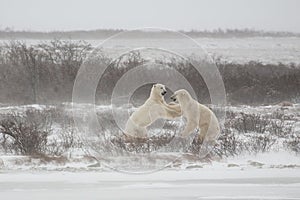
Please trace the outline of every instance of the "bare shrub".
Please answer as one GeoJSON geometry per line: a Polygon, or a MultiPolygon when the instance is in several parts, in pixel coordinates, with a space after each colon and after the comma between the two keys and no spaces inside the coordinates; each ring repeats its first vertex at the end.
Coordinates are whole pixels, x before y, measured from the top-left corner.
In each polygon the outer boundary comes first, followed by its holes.
{"type": "Polygon", "coordinates": [[[219,144],[220,142],[219,148],[216,148],[214,152],[216,154],[221,157],[224,156],[232,156],[236,155],[240,153],[240,149],[238,148],[239,144],[239,141],[237,140],[235,132],[232,129],[228,128],[229,129],[224,129],[220,135],[219,139],[218,137],[219,144]]]}
{"type": "Polygon", "coordinates": [[[258,114],[250,114],[242,113],[241,111],[240,115],[230,120],[233,120],[232,124],[231,122],[231,127],[241,132],[247,133],[248,132],[254,132],[263,133],[267,130],[267,126],[270,122],[271,121],[258,114]]]}
{"type": "Polygon", "coordinates": [[[6,88],[0,88],[1,89],[0,93],[4,94],[4,96],[0,96],[1,101],[18,102],[24,103],[24,98],[27,103],[47,102],[56,100],[70,99],[74,80],[78,70],[83,61],[91,50],[91,45],[81,41],[68,41],[54,40],[47,43],[43,43],[36,45],[29,45],[24,42],[18,41],[12,41],[8,43],[5,43],[0,46],[0,54],[2,62],[0,66],[1,71],[5,73],[0,81],[1,84],[5,83],[10,87],[6,88]],[[6,96],[10,96],[11,91],[15,90],[17,91],[13,96],[13,98],[5,98],[6,96]]]}
{"type": "Polygon", "coordinates": [[[65,153],[66,150],[63,148],[62,147],[59,140],[57,138],[53,138],[53,140],[52,138],[50,142],[49,140],[46,148],[46,150],[45,150],[47,155],[56,156],[60,156],[64,153],[65,153]]]}
{"type": "Polygon", "coordinates": [[[5,152],[12,153],[35,156],[60,156],[72,148],[81,148],[82,144],[75,130],[73,119],[65,112],[61,106],[52,107],[41,110],[31,108],[21,113],[13,113],[1,116],[0,125],[0,143],[1,147],[5,152]],[[55,135],[53,129],[56,128],[55,135]]]}
{"type": "Polygon", "coordinates": [[[121,63],[119,63],[115,66],[118,67],[119,67],[119,64],[124,65],[126,66],[124,67],[131,68],[142,65],[142,64],[146,63],[146,61],[141,55],[139,51],[131,51],[129,54],[124,56],[124,59],[122,56],[120,60],[121,63]]]}
{"type": "MultiPolygon", "coordinates": [[[[7,153],[13,153],[13,146],[12,148],[13,144],[12,146],[13,142],[13,137],[12,139],[9,135],[3,134],[1,135],[0,136],[0,143],[2,152],[7,153]]],[[[1,134],[1,130],[0,132],[1,134]]]]}
{"type": "Polygon", "coordinates": [[[270,125],[269,130],[272,134],[277,135],[275,136],[286,138],[288,135],[293,134],[293,129],[295,122],[287,122],[283,119],[279,119],[281,120],[272,120],[270,125]]]}
{"type": "Polygon", "coordinates": [[[117,148],[127,152],[136,153],[147,153],[160,150],[167,152],[178,151],[178,149],[183,145],[178,144],[185,141],[174,140],[178,138],[174,136],[177,135],[179,131],[179,127],[178,122],[170,120],[166,120],[162,129],[158,135],[151,135],[146,138],[140,138],[128,135],[118,132],[118,135],[116,135],[111,139],[111,143],[117,148]]]}
{"type": "Polygon", "coordinates": [[[229,111],[225,122],[225,126],[219,138],[220,145],[215,151],[216,155],[226,156],[230,156],[237,155],[243,152],[254,154],[261,152],[266,152],[271,150],[280,135],[285,135],[290,134],[290,130],[293,128],[293,123],[284,123],[284,115],[280,115],[277,113],[273,113],[275,114],[270,116],[259,114],[255,114],[237,113],[229,111]],[[281,119],[272,119],[275,115],[281,119]],[[275,123],[279,120],[281,123],[275,123]]]}
{"type": "Polygon", "coordinates": [[[67,152],[69,150],[73,148],[81,148],[82,146],[82,144],[78,136],[75,132],[72,126],[68,128],[63,128],[58,134],[58,135],[50,140],[49,139],[45,151],[48,156],[60,156],[67,152]]]}
{"type": "Polygon", "coordinates": [[[285,115],[276,111],[275,112],[268,116],[269,115],[257,114],[247,114],[242,112],[238,114],[231,114],[230,121],[230,127],[234,128],[240,132],[247,133],[252,132],[263,133],[267,133],[267,132],[280,137],[284,137],[289,134],[293,132],[294,121],[287,121],[285,115]]]}
{"type": "MultiPolygon", "coordinates": [[[[77,72],[80,66],[92,50],[91,45],[83,41],[71,41],[53,40],[53,41],[36,45],[29,45],[24,42],[14,41],[4,44],[0,44],[0,67],[2,74],[0,74],[0,102],[25,103],[31,103],[40,102],[53,103],[71,100],[72,89],[77,72]]],[[[299,96],[300,72],[299,67],[294,64],[284,65],[280,63],[276,64],[265,64],[253,61],[241,64],[226,62],[222,62],[217,58],[217,66],[222,75],[228,96],[228,101],[232,104],[243,104],[274,103],[282,101],[293,101],[299,96]]],[[[104,54],[101,49],[93,52],[91,56],[93,60],[88,65],[95,68],[101,65],[109,66],[103,75],[103,79],[96,94],[98,99],[106,101],[110,99],[111,91],[121,76],[129,70],[135,67],[146,63],[147,59],[138,51],[132,51],[120,57],[113,62],[109,56],[104,54]]],[[[178,57],[170,57],[165,56],[160,60],[156,61],[157,63],[171,67],[177,70],[189,80],[196,93],[203,103],[210,103],[210,99],[207,87],[202,77],[197,72],[190,62],[178,57]]],[[[202,61],[195,58],[191,58],[195,62],[201,63],[202,61]]]]}
{"type": "Polygon", "coordinates": [[[264,134],[254,135],[254,134],[250,136],[248,142],[244,143],[244,149],[245,149],[250,153],[254,153],[254,154],[262,152],[262,153],[270,151],[273,145],[275,144],[276,140],[271,134],[264,134]]]}
{"type": "Polygon", "coordinates": [[[46,148],[48,136],[51,131],[51,126],[49,116],[41,111],[31,109],[26,111],[22,116],[22,114],[12,113],[8,115],[4,119],[0,121],[1,132],[4,137],[9,136],[12,140],[11,148],[17,153],[25,155],[35,155],[44,154],[46,148]]]}
{"type": "Polygon", "coordinates": [[[51,107],[51,108],[44,111],[50,114],[53,126],[56,126],[58,130],[55,135],[48,140],[47,147],[46,151],[47,155],[54,156],[60,156],[72,148],[81,148],[82,144],[78,135],[75,128],[74,121],[73,117],[66,111],[64,106],[62,105],[58,105],[60,106],[51,107]]]}
{"type": "Polygon", "coordinates": [[[129,152],[142,153],[147,153],[155,151],[167,145],[174,137],[174,135],[172,136],[168,134],[162,134],[164,135],[157,136],[153,136],[146,138],[138,138],[130,136],[118,137],[113,139],[112,142],[117,147],[129,152]]]}
{"type": "Polygon", "coordinates": [[[299,154],[300,152],[300,136],[295,134],[292,135],[292,136],[285,141],[284,140],[284,145],[286,149],[291,150],[291,151],[296,153],[299,154]]]}

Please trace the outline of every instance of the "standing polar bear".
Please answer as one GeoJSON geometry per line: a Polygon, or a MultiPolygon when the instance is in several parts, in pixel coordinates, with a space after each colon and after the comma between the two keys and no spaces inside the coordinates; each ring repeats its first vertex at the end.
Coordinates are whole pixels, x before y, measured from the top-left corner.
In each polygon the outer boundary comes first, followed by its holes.
{"type": "Polygon", "coordinates": [[[198,128],[200,129],[200,133],[198,137],[200,143],[204,141],[211,143],[216,143],[217,136],[219,135],[220,131],[219,123],[214,113],[207,107],[199,103],[191,97],[191,96],[186,90],[182,89],[175,92],[171,97],[172,100],[180,104],[182,112],[182,114],[187,120],[186,126],[180,136],[185,137],[193,133],[194,130],[198,128]]]}
{"type": "Polygon", "coordinates": [[[176,104],[167,104],[164,99],[164,95],[166,94],[166,89],[164,85],[157,83],[152,86],[151,92],[149,97],[144,104],[137,109],[130,117],[126,124],[125,135],[128,135],[136,137],[147,137],[147,130],[146,128],[150,125],[156,120],[160,118],[168,119],[172,119],[181,116],[181,112],[180,105],[176,104]]]}

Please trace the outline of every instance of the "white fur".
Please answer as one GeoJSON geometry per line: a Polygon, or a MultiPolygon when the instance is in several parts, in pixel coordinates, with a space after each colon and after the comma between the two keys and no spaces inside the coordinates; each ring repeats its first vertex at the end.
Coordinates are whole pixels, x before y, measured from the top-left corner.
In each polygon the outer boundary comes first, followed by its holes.
{"type": "Polygon", "coordinates": [[[146,128],[150,125],[156,120],[160,118],[168,119],[172,119],[181,116],[181,112],[180,105],[170,105],[165,102],[163,95],[166,91],[165,86],[161,84],[154,84],[149,97],[144,104],[137,109],[130,117],[126,124],[125,133],[126,134],[137,137],[147,137],[147,130],[146,128]]]}
{"type": "Polygon", "coordinates": [[[219,122],[218,122],[217,118],[213,112],[207,107],[199,103],[191,97],[191,96],[186,90],[182,89],[175,92],[171,98],[179,103],[181,107],[182,114],[187,120],[186,126],[180,135],[182,137],[186,137],[194,132],[198,128],[200,129],[199,140],[203,142],[204,140],[207,141],[215,142],[220,132],[219,122]]]}

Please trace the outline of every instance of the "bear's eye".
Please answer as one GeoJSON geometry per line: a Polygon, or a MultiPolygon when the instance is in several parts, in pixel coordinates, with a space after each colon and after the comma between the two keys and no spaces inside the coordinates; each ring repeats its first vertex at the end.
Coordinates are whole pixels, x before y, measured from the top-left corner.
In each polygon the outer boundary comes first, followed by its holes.
{"type": "Polygon", "coordinates": [[[163,89],[163,87],[160,88],[163,89]]]}

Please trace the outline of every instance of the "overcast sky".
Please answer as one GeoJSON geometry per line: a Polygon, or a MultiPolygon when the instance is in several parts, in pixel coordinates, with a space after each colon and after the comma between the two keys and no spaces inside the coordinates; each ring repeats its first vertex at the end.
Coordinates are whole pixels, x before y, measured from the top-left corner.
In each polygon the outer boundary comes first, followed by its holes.
{"type": "Polygon", "coordinates": [[[145,27],[153,27],[166,28],[178,30],[189,30],[193,29],[202,30],[206,29],[210,30],[218,28],[252,28],[262,30],[300,32],[300,0],[104,0],[106,1],[98,0],[0,0],[0,28],[12,27],[16,30],[40,30],[44,31],[59,30],[74,30],[83,29],[85,30],[107,28],[115,28],[129,29],[145,27]]]}

